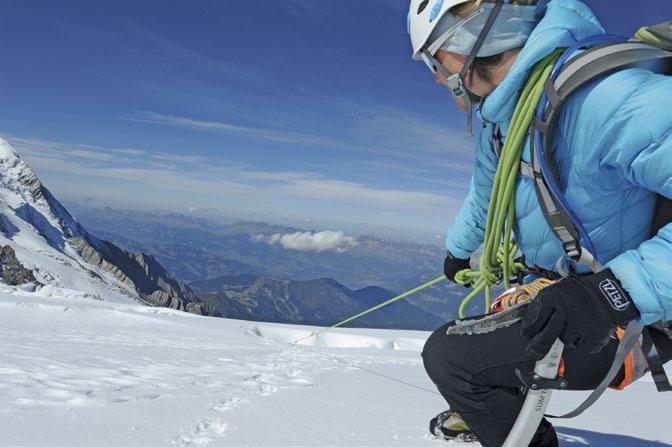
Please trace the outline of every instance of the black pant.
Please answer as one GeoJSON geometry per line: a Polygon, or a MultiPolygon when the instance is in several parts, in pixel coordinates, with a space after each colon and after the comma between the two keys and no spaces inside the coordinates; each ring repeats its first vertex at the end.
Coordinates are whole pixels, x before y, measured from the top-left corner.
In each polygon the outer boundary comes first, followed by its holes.
{"type": "MultiPolygon", "coordinates": [[[[524,341],[520,334],[520,323],[485,334],[471,335],[446,335],[446,329],[454,323],[449,323],[436,330],[427,340],[422,355],[426,371],[450,406],[460,414],[485,447],[501,447],[521,410],[525,397],[522,386],[515,374],[516,367],[525,372],[532,371],[535,363],[524,356],[524,341]]],[[[601,352],[592,354],[579,349],[569,349],[564,351],[565,377],[571,390],[590,390],[597,387],[610,368],[618,345],[618,340],[612,340],[601,352]]],[[[544,418],[530,446],[538,447],[558,447],[558,441],[552,425],[544,418]]],[[[666,349],[659,353],[665,362],[672,357],[672,344],[664,333],[655,331],[655,339],[662,341],[666,349]]],[[[620,383],[624,373],[622,369],[613,383],[620,383]]]]}

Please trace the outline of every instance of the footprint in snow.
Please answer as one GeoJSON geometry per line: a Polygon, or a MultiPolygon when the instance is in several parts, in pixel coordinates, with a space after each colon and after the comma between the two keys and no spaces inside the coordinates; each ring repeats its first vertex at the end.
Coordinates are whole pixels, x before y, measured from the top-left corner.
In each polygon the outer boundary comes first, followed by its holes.
{"type": "Polygon", "coordinates": [[[239,397],[232,397],[218,402],[212,405],[211,409],[218,412],[227,412],[232,410],[239,406],[248,402],[248,401],[239,397]]]}
{"type": "Polygon", "coordinates": [[[258,394],[261,396],[265,396],[263,397],[269,396],[277,391],[277,387],[273,384],[267,383],[261,382],[263,383],[259,383],[258,390],[258,394]]]}
{"type": "Polygon", "coordinates": [[[22,307],[26,308],[35,309],[41,307],[41,305],[35,303],[17,302],[16,305],[18,307],[22,307]]]}
{"type": "Polygon", "coordinates": [[[252,387],[256,388],[256,393],[261,396],[268,396],[276,392],[278,388],[275,383],[277,381],[277,377],[273,374],[259,373],[253,373],[255,374],[247,375],[242,377],[242,384],[247,387],[252,387]]]}
{"type": "Polygon", "coordinates": [[[288,382],[294,385],[303,386],[314,386],[315,384],[309,377],[305,376],[301,370],[297,369],[293,369],[287,374],[288,378],[288,382]]]}
{"type": "Polygon", "coordinates": [[[176,439],[171,444],[182,447],[208,445],[214,438],[224,436],[227,428],[227,425],[219,419],[215,419],[208,421],[203,421],[199,423],[191,430],[178,435],[176,439]]]}

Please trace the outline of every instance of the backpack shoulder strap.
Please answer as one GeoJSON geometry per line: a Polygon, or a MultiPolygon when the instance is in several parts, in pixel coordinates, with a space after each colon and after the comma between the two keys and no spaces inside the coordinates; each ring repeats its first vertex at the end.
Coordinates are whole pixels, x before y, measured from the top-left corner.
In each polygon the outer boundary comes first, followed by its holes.
{"type": "Polygon", "coordinates": [[[630,41],[597,47],[586,51],[569,61],[559,73],[555,80],[549,79],[545,87],[545,91],[549,99],[549,104],[544,113],[544,122],[549,130],[544,136],[544,146],[550,148],[553,127],[557,120],[565,100],[580,88],[597,79],[608,75],[625,68],[638,67],[647,68],[657,72],[662,70],[654,65],[655,62],[668,62],[672,67],[672,51],[667,51],[641,42],[630,41]]]}
{"type": "Polygon", "coordinates": [[[568,205],[558,185],[556,166],[550,152],[553,147],[553,133],[565,101],[577,90],[593,81],[625,68],[643,67],[660,73],[662,65],[664,71],[672,72],[672,51],[667,51],[642,42],[628,41],[597,46],[587,50],[567,62],[558,73],[547,81],[544,94],[537,110],[537,116],[531,133],[532,165],[534,172],[535,188],[545,219],[556,236],[561,241],[566,255],[575,260],[587,264],[594,270],[600,267],[593,255],[594,250],[586,232],[568,205]],[[581,245],[582,235],[587,247],[581,245]]]}

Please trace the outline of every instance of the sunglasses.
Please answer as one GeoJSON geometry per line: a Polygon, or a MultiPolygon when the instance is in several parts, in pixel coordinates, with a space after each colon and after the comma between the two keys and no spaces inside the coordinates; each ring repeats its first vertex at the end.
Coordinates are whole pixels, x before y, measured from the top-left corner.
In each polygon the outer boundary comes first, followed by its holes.
{"type": "Polygon", "coordinates": [[[421,55],[422,59],[433,74],[439,73],[445,80],[446,87],[457,97],[463,97],[466,93],[466,89],[464,88],[462,80],[459,74],[451,74],[443,66],[433,55],[434,54],[467,23],[482,14],[486,9],[482,6],[461,20],[458,20],[450,16],[454,22],[448,28],[439,38],[422,50],[421,55]]]}

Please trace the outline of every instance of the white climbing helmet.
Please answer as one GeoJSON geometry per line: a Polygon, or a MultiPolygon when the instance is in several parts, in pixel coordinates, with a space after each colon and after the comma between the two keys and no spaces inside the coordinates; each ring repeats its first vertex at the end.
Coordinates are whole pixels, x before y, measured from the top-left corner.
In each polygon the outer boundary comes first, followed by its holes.
{"type": "MultiPolygon", "coordinates": [[[[467,22],[484,11],[483,7],[461,20],[450,15],[450,23],[441,23],[448,26],[447,30],[442,28],[440,37],[436,38],[434,42],[428,42],[435,29],[446,15],[452,7],[467,2],[467,0],[411,0],[408,18],[408,28],[413,48],[413,58],[417,60],[423,60],[432,71],[442,70],[443,66],[433,57],[436,50],[467,22]],[[432,48],[428,49],[428,43],[432,48]]],[[[450,74],[446,72],[446,85],[454,96],[461,99],[468,110],[467,117],[467,132],[472,135],[472,113],[474,102],[481,101],[478,97],[470,93],[464,85],[464,80],[474,61],[505,0],[495,0],[495,4],[477,38],[471,47],[466,61],[459,73],[450,74]]]]}
{"type": "Polygon", "coordinates": [[[536,5],[512,5],[509,0],[483,0],[475,10],[463,18],[459,18],[449,12],[452,8],[470,0],[411,0],[408,16],[408,28],[413,50],[413,60],[423,60],[432,72],[444,71],[442,65],[433,57],[440,48],[467,56],[459,73],[443,73],[446,86],[456,98],[461,98],[468,110],[467,121],[468,132],[471,133],[471,112],[475,102],[482,100],[467,90],[465,80],[478,55],[483,57],[502,53],[513,48],[522,47],[536,24],[536,5]]]}
{"type": "Polygon", "coordinates": [[[422,50],[427,44],[430,36],[443,17],[453,7],[468,1],[469,0],[411,0],[408,16],[408,31],[412,44],[414,60],[422,60],[422,50]]]}

